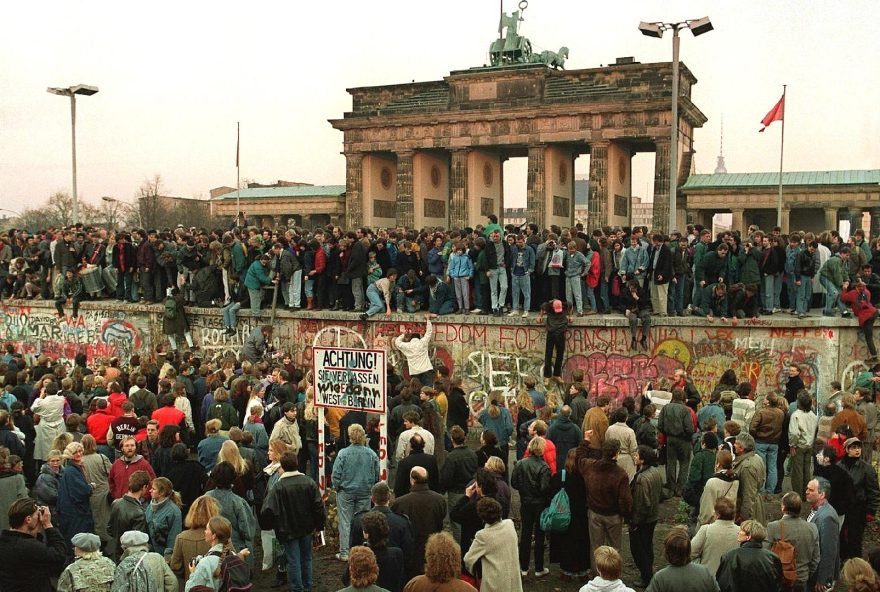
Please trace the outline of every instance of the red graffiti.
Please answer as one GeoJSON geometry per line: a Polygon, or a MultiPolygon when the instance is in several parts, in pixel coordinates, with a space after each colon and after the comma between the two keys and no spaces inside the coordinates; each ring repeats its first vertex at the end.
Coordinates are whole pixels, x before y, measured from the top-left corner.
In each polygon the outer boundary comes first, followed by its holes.
{"type": "Polygon", "coordinates": [[[674,371],[683,367],[682,363],[675,359],[661,354],[652,358],[645,354],[639,354],[631,357],[619,354],[606,354],[597,352],[588,356],[580,355],[571,356],[567,361],[564,370],[565,379],[570,381],[572,370],[583,369],[591,398],[601,395],[607,395],[618,401],[627,396],[637,396],[647,382],[655,382],[658,378],[671,377],[674,371]]]}

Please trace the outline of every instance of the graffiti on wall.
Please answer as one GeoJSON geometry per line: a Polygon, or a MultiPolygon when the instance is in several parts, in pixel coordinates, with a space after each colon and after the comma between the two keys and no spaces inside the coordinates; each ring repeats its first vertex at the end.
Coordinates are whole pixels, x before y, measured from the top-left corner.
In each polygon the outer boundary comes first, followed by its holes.
{"type": "Polygon", "coordinates": [[[74,318],[69,315],[59,318],[52,309],[24,306],[4,306],[3,319],[0,328],[0,341],[13,344],[17,351],[31,358],[46,354],[53,359],[73,361],[77,354],[85,354],[89,360],[116,358],[127,359],[135,353],[141,352],[148,344],[145,339],[148,317],[128,318],[119,312],[90,309],[81,311],[80,317],[74,318]]]}
{"type": "MultiPolygon", "coordinates": [[[[686,370],[700,393],[711,393],[726,370],[733,369],[739,382],[749,382],[758,393],[783,389],[791,363],[804,368],[804,380],[816,392],[825,392],[831,380],[852,381],[867,357],[865,342],[857,337],[856,328],[769,326],[769,318],[732,325],[726,324],[664,325],[651,328],[647,350],[630,351],[630,329],[622,325],[572,327],[567,334],[563,378],[567,383],[575,370],[582,369],[592,398],[604,393],[617,399],[640,393],[646,384],[668,378],[678,369],[686,370]]],[[[141,310],[131,311],[84,308],[80,317],[58,319],[48,303],[29,306],[8,306],[0,308],[4,314],[0,327],[0,341],[10,343],[27,355],[47,354],[54,358],[71,360],[80,352],[92,359],[144,352],[167,340],[161,333],[161,311],[141,310]]],[[[461,379],[466,392],[483,393],[519,388],[525,375],[542,376],[545,341],[543,327],[537,324],[519,325],[467,324],[436,322],[430,351],[435,367],[448,367],[453,376],[461,379]]],[[[406,360],[392,345],[397,336],[408,333],[424,334],[426,323],[413,317],[403,321],[380,318],[368,322],[352,319],[282,317],[275,320],[275,346],[291,354],[298,365],[311,366],[313,344],[386,349],[390,366],[406,377],[406,360]]],[[[228,353],[238,354],[247,335],[266,320],[253,318],[246,311],[240,312],[235,336],[225,335],[221,314],[198,311],[188,314],[193,336],[203,355],[211,357],[228,353]]]]}

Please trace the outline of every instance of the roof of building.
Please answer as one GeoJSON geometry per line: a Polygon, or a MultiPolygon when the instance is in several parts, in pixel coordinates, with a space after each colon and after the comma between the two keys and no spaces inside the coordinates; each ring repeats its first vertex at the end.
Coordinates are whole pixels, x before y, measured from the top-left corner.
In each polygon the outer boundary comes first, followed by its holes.
{"type": "MultiPolygon", "coordinates": [[[[783,173],[783,185],[787,186],[832,185],[853,185],[880,184],[880,169],[870,170],[808,171],[783,173]]],[[[728,188],[777,186],[779,182],[779,174],[775,172],[765,172],[761,173],[727,173],[691,175],[681,189],[728,188]]]]}
{"type": "Polygon", "coordinates": [[[346,189],[345,185],[318,185],[315,186],[275,187],[253,188],[247,188],[236,191],[232,191],[217,197],[216,200],[252,199],[263,199],[297,197],[328,197],[326,196],[338,197],[344,195],[346,189]]]}

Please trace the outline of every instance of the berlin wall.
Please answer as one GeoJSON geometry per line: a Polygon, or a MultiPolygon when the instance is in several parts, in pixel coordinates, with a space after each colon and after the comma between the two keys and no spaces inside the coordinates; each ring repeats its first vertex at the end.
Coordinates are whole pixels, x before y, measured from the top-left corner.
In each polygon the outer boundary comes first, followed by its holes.
{"type": "MultiPolygon", "coordinates": [[[[858,337],[856,321],[818,317],[802,321],[781,314],[741,322],[737,325],[695,318],[658,318],[650,334],[648,351],[631,351],[628,323],[622,316],[576,318],[567,334],[564,379],[575,369],[584,369],[591,396],[606,394],[618,399],[638,393],[647,382],[655,382],[681,368],[687,370],[701,394],[712,391],[725,369],[735,369],[739,381],[749,381],[760,394],[783,388],[790,363],[805,367],[804,380],[820,398],[828,393],[831,380],[841,380],[846,388],[869,356],[864,341],[858,337]]],[[[50,303],[21,301],[0,305],[4,317],[0,326],[0,343],[10,343],[30,358],[47,353],[51,358],[72,360],[79,353],[87,354],[90,364],[97,358],[155,355],[158,347],[168,346],[162,331],[162,306],[121,305],[114,302],[83,303],[80,317],[58,319],[50,303]]],[[[432,354],[435,364],[451,367],[468,393],[490,392],[518,385],[526,374],[541,376],[545,343],[544,330],[534,317],[526,320],[465,315],[445,317],[434,323],[432,354]]],[[[279,311],[274,323],[276,347],[291,353],[299,364],[311,366],[314,345],[387,349],[389,362],[403,372],[405,364],[391,343],[401,332],[424,332],[424,318],[411,315],[378,316],[364,323],[350,314],[301,312],[296,315],[279,311]]],[[[268,313],[257,322],[248,311],[240,311],[236,336],[225,335],[219,309],[187,309],[194,339],[204,356],[211,357],[238,351],[252,327],[268,322],[268,313]]]]}

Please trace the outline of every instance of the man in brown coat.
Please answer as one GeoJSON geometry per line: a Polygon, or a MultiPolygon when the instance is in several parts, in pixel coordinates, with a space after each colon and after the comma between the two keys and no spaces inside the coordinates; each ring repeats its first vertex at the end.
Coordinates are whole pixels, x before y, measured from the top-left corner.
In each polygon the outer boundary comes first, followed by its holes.
{"type": "Polygon", "coordinates": [[[606,395],[602,395],[597,398],[596,406],[588,410],[583,420],[582,430],[585,435],[588,431],[593,431],[589,444],[590,457],[596,459],[601,458],[601,452],[603,444],[605,440],[605,434],[609,426],[608,414],[611,409],[610,398],[606,395]]]}
{"type": "Polygon", "coordinates": [[[777,482],[777,461],[780,439],[783,431],[786,414],[779,406],[785,400],[772,393],[765,398],[761,408],[754,415],[749,427],[749,432],[755,440],[755,452],[763,459],[767,472],[762,493],[770,496],[774,493],[777,482]]]}
{"type": "MultiPolygon", "coordinates": [[[[620,549],[624,519],[632,515],[633,501],[627,472],[615,462],[621,447],[616,439],[604,442],[601,448],[601,460],[590,458],[592,434],[587,431],[584,442],[579,445],[577,452],[578,467],[586,486],[590,542],[590,555],[592,563],[596,548],[605,545],[620,549]]],[[[596,570],[595,563],[591,567],[596,570]]]]}
{"type": "Polygon", "coordinates": [[[391,507],[392,511],[406,515],[412,524],[415,542],[413,552],[413,571],[418,574],[424,573],[425,551],[425,546],[430,535],[443,530],[443,524],[447,511],[447,505],[446,498],[439,493],[430,490],[428,486],[428,473],[425,467],[413,467],[410,473],[410,493],[394,500],[391,507]]]}
{"type": "Polygon", "coordinates": [[[847,393],[841,398],[842,410],[837,413],[834,417],[831,425],[832,433],[834,433],[838,427],[845,424],[850,426],[854,437],[858,438],[863,441],[867,440],[868,434],[866,420],[855,408],[855,399],[854,395],[847,393]]]}

